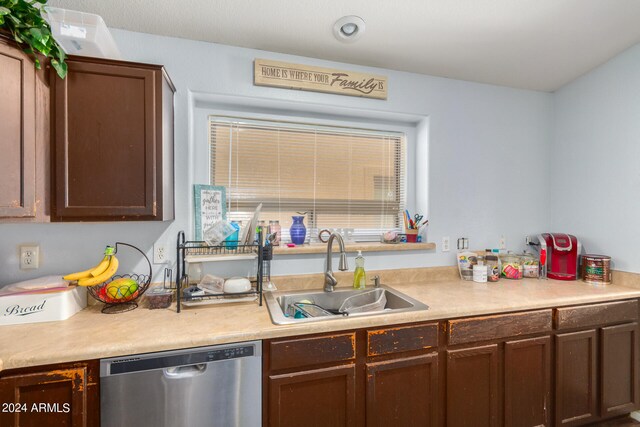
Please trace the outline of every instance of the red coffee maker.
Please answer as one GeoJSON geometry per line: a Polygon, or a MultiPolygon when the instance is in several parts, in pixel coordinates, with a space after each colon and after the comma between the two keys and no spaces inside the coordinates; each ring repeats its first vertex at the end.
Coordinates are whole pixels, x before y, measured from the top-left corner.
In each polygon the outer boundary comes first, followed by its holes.
{"type": "Polygon", "coordinates": [[[538,236],[540,245],[540,251],[545,250],[547,255],[546,263],[547,271],[547,277],[551,279],[564,280],[578,280],[578,267],[579,257],[582,249],[580,241],[576,237],[572,235],[560,233],[544,233],[538,236]]]}

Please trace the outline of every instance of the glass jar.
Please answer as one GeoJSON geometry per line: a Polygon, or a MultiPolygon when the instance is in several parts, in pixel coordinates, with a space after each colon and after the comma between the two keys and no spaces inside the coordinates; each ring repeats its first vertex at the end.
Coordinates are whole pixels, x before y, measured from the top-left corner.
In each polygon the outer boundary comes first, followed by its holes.
{"type": "Polygon", "coordinates": [[[269,223],[269,234],[275,234],[275,238],[272,243],[273,246],[279,246],[281,241],[281,227],[278,220],[270,220],[269,223]]]}
{"type": "Polygon", "coordinates": [[[500,272],[501,274],[499,259],[498,255],[490,252],[485,255],[485,262],[487,266],[488,276],[488,282],[498,282],[500,278],[500,272]]]}
{"type": "Polygon", "coordinates": [[[505,278],[514,280],[518,280],[523,278],[523,269],[522,260],[520,256],[513,254],[506,254],[500,256],[501,266],[501,276],[505,278]]]}
{"type": "Polygon", "coordinates": [[[523,277],[534,278],[539,278],[539,261],[536,257],[531,254],[525,254],[520,258],[522,259],[523,273],[523,277]]]}

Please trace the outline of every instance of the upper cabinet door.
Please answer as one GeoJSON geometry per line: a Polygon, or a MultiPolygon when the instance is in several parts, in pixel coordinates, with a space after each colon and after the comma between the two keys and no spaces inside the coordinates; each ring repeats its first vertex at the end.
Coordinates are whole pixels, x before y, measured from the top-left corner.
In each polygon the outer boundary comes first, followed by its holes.
{"type": "Polygon", "coordinates": [[[65,80],[55,77],[53,110],[54,118],[54,183],[53,219],[58,221],[109,220],[173,220],[173,88],[164,74],[162,67],[96,59],[68,59],[69,74],[65,80]],[[162,117],[166,121],[172,121],[169,131],[162,117]]]}
{"type": "Polygon", "coordinates": [[[0,218],[24,218],[35,217],[35,163],[35,70],[33,62],[19,49],[0,40],[0,153],[0,218]]]}

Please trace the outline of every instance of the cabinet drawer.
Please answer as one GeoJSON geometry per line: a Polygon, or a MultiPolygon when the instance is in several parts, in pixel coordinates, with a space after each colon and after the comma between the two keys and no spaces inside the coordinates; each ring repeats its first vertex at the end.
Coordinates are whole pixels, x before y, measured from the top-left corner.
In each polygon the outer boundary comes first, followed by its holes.
{"type": "Polygon", "coordinates": [[[347,361],[355,358],[355,333],[345,333],[333,335],[317,337],[285,340],[273,341],[269,345],[270,365],[271,370],[275,370],[299,367],[318,364],[347,361]]]}
{"type": "Polygon", "coordinates": [[[372,330],[367,330],[367,356],[376,356],[393,353],[425,349],[438,346],[438,323],[413,326],[406,326],[389,328],[372,330]]]}
{"type": "Polygon", "coordinates": [[[556,309],[555,316],[555,326],[558,330],[595,326],[638,320],[638,300],[625,301],[561,308],[556,309]]]}
{"type": "Polygon", "coordinates": [[[552,309],[519,313],[498,315],[448,321],[448,343],[451,345],[491,340],[537,333],[546,333],[552,331],[552,309]]]}

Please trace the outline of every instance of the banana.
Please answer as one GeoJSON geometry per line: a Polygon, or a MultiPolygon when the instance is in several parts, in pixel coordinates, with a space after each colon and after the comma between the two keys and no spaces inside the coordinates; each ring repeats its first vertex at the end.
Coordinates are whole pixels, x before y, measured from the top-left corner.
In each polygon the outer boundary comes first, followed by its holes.
{"type": "Polygon", "coordinates": [[[70,274],[63,276],[63,279],[69,281],[76,281],[82,279],[91,277],[91,272],[95,269],[93,268],[92,268],[85,271],[78,272],[70,274]]]}
{"type": "Polygon", "coordinates": [[[119,262],[115,255],[112,255],[109,261],[109,264],[106,270],[101,274],[95,277],[85,278],[78,280],[78,286],[94,286],[100,284],[104,282],[113,276],[117,271],[119,264],[119,262]]]}
{"type": "Polygon", "coordinates": [[[77,281],[81,279],[89,278],[94,277],[100,275],[106,271],[108,267],[110,262],[110,258],[114,252],[114,248],[110,246],[106,246],[104,253],[104,257],[99,264],[92,268],[87,270],[74,273],[63,276],[63,279],[69,281],[77,281]]]}
{"type": "Polygon", "coordinates": [[[105,255],[102,261],[93,269],[92,269],[90,273],[92,277],[96,277],[100,275],[106,271],[109,266],[110,262],[110,255],[105,255]]]}

